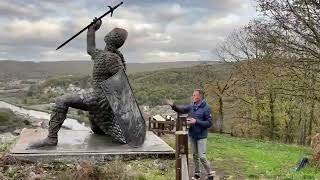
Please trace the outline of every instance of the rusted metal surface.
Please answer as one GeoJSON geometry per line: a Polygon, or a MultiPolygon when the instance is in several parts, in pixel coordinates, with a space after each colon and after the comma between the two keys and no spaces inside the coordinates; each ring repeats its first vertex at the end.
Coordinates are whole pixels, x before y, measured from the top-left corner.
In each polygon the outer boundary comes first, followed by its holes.
{"type": "Polygon", "coordinates": [[[10,152],[13,155],[26,158],[31,157],[35,159],[41,159],[50,158],[54,159],[60,157],[74,157],[81,158],[81,156],[85,156],[84,158],[90,158],[99,157],[99,159],[109,159],[106,156],[114,157],[119,155],[128,156],[144,155],[145,156],[151,155],[160,156],[164,156],[168,155],[168,157],[174,155],[174,150],[161,139],[151,132],[147,131],[146,135],[146,139],[144,143],[141,147],[137,148],[133,148],[125,144],[124,145],[118,144],[111,142],[111,139],[104,135],[99,135],[93,134],[89,131],[61,130],[59,133],[59,144],[55,147],[50,147],[42,148],[38,149],[26,150],[27,145],[31,142],[46,137],[47,133],[47,129],[24,129],[21,133],[20,137],[17,142],[13,147],[10,152]]]}

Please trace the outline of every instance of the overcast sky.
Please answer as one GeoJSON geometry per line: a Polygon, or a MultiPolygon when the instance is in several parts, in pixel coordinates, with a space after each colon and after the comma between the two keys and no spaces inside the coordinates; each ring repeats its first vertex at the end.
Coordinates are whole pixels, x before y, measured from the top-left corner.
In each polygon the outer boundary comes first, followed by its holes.
{"type": "MultiPolygon", "coordinates": [[[[105,17],[101,28],[97,31],[96,38],[97,48],[104,49],[103,37],[114,27],[121,27],[128,30],[128,39],[121,49],[127,62],[149,62],[182,61],[217,60],[213,50],[217,44],[221,43],[226,36],[236,29],[248,23],[256,15],[254,0],[180,0],[176,1],[162,0],[124,0],[124,4],[115,11],[113,17],[105,17]]],[[[94,16],[99,16],[108,10],[108,5],[114,6],[121,1],[115,0],[36,0],[0,0],[0,60],[47,61],[76,60],[91,60],[86,53],[86,31],[61,49],[56,51],[56,47],[88,24],[94,16]]]]}

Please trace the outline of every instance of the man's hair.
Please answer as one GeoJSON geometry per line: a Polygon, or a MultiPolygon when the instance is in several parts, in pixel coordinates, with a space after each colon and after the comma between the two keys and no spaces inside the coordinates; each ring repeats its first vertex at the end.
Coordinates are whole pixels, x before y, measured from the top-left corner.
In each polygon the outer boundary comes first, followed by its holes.
{"type": "Polygon", "coordinates": [[[197,91],[201,96],[203,99],[205,96],[205,94],[203,90],[201,89],[196,89],[193,91],[197,91]]]}

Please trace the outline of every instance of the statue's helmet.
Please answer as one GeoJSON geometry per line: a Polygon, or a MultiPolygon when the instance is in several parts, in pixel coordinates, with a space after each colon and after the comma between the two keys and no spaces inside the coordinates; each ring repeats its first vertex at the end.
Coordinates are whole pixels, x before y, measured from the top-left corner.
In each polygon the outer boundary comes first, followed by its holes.
{"type": "Polygon", "coordinates": [[[107,46],[112,46],[110,47],[115,48],[117,49],[121,47],[124,43],[127,38],[128,34],[126,30],[121,28],[115,28],[107,34],[104,39],[105,43],[106,41],[107,46]]]}

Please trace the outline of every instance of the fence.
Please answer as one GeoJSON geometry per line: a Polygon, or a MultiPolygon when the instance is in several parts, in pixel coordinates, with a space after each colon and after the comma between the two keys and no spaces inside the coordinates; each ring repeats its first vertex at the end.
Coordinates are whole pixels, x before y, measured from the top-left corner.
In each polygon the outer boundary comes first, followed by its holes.
{"type": "Polygon", "coordinates": [[[178,117],[176,123],[176,130],[175,134],[176,138],[176,155],[175,153],[176,159],[176,180],[185,180],[189,179],[188,160],[188,136],[186,122],[187,115],[182,115],[178,114],[178,117]]]}
{"type": "Polygon", "coordinates": [[[165,133],[175,134],[176,142],[176,151],[175,155],[176,161],[176,180],[185,180],[189,179],[188,158],[188,143],[187,122],[186,124],[187,115],[185,114],[177,114],[177,119],[174,123],[174,121],[157,120],[151,117],[149,117],[149,130],[152,131],[159,136],[160,136],[165,133]]]}

